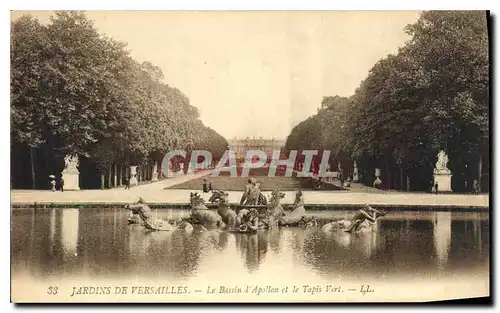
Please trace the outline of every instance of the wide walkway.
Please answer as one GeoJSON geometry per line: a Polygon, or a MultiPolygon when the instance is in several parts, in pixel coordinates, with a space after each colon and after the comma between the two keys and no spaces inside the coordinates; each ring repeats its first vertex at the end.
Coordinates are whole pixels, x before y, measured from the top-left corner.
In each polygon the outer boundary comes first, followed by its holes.
{"type": "MultiPolygon", "coordinates": [[[[207,200],[211,195],[201,193],[201,185],[198,190],[187,190],[165,189],[164,188],[197,178],[210,175],[211,170],[202,172],[165,179],[161,181],[133,187],[129,191],[121,188],[102,190],[93,190],[54,192],[46,190],[11,190],[11,203],[18,206],[24,204],[31,205],[35,203],[42,204],[82,204],[103,203],[124,204],[137,201],[140,196],[150,203],[163,204],[189,204],[189,197],[191,192],[197,192],[207,200]]],[[[476,207],[489,208],[489,195],[438,194],[420,193],[386,192],[382,191],[376,193],[351,190],[352,191],[303,191],[305,204],[312,205],[323,205],[327,204],[346,205],[361,205],[367,203],[375,205],[400,206],[409,206],[476,207]]],[[[229,202],[238,204],[243,192],[229,192],[229,202]]],[[[281,202],[285,204],[293,203],[295,192],[289,191],[281,202]]],[[[263,192],[268,196],[271,192],[263,192]]]]}

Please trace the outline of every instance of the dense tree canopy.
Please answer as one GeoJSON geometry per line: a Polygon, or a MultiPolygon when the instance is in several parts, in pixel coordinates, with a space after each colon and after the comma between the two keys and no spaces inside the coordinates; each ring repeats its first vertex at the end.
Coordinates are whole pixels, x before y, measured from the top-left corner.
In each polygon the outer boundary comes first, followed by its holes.
{"type": "Polygon", "coordinates": [[[59,159],[67,155],[84,156],[92,160],[101,172],[107,171],[112,164],[141,164],[151,160],[159,163],[163,154],[170,150],[196,146],[200,141],[218,151],[227,146],[227,141],[213,130],[204,126],[200,121],[197,109],[190,104],[188,97],[179,90],[162,82],[163,76],[161,69],[148,62],[139,63],[131,58],[125,44],[99,34],[91,21],[82,12],[64,11],[55,13],[49,24],[43,25],[28,14],[12,22],[11,33],[11,138],[13,144],[34,148],[47,147],[59,159]]]}
{"type": "MultiPolygon", "coordinates": [[[[292,149],[322,147],[345,152],[354,160],[360,161],[366,184],[372,184],[374,167],[381,168],[387,188],[406,188],[409,180],[412,190],[425,190],[432,177],[437,152],[443,148],[449,156],[449,167],[453,173],[452,187],[456,191],[463,191],[472,185],[472,180],[480,178],[483,164],[489,152],[489,110],[488,85],[489,79],[488,38],[486,13],[477,11],[429,11],[422,13],[418,21],[406,27],[406,31],[412,38],[394,55],[390,55],[376,63],[352,97],[345,99],[347,111],[338,108],[325,110],[324,103],[317,114],[301,123],[292,130],[287,142],[287,147],[292,149]]],[[[341,99],[338,97],[328,97],[327,99],[341,99]]]]}

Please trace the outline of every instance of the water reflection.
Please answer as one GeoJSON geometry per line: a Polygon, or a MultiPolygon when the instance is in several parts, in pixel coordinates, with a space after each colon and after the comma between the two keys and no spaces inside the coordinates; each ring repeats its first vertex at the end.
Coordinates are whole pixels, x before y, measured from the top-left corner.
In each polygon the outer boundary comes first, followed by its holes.
{"type": "Polygon", "coordinates": [[[448,260],[448,256],[450,248],[451,242],[451,212],[436,212],[434,218],[434,228],[433,232],[434,236],[434,244],[436,251],[437,260],[438,268],[442,270],[446,264],[448,260]]]}
{"type": "MultiPolygon", "coordinates": [[[[222,232],[216,229],[187,231],[179,230],[168,232],[149,232],[139,225],[127,225],[127,212],[117,209],[66,209],[34,210],[23,209],[12,211],[12,273],[29,273],[34,277],[46,278],[55,275],[67,275],[117,278],[122,276],[180,278],[208,275],[209,269],[231,267],[231,275],[239,275],[241,270],[257,275],[263,271],[284,275],[290,275],[283,262],[326,277],[334,277],[340,279],[366,276],[393,277],[426,273],[472,271],[487,271],[489,263],[489,221],[485,215],[480,213],[457,214],[448,212],[395,214],[387,216],[378,221],[373,231],[357,235],[351,235],[341,232],[324,232],[317,228],[279,228],[250,235],[222,232]],[[201,263],[204,270],[200,271],[201,263]]],[[[158,210],[158,218],[178,218],[187,212],[158,210]]],[[[337,216],[345,213],[331,212],[337,216]]]]}
{"type": "Polygon", "coordinates": [[[240,252],[241,257],[244,261],[245,265],[249,272],[254,272],[258,270],[260,265],[264,259],[268,250],[270,231],[262,231],[255,234],[235,234],[235,239],[236,247],[240,252]]]}
{"type": "Polygon", "coordinates": [[[63,250],[63,256],[65,261],[72,259],[77,256],[78,237],[79,221],[79,209],[67,209],[61,211],[61,243],[63,250]]]}

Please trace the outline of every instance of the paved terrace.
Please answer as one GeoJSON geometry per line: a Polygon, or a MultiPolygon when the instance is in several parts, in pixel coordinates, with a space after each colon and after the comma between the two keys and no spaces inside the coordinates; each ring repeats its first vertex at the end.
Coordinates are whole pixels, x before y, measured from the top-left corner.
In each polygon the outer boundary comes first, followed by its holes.
{"type": "MultiPolygon", "coordinates": [[[[137,201],[139,197],[143,197],[148,203],[164,206],[183,206],[188,204],[190,192],[196,191],[207,200],[211,195],[201,193],[201,185],[199,190],[186,190],[164,189],[164,188],[185,182],[185,181],[210,175],[211,170],[198,173],[171,178],[157,182],[133,187],[129,190],[118,188],[102,190],[93,190],[54,192],[47,190],[11,190],[11,204],[17,207],[39,205],[66,205],[112,205],[125,204],[137,201]]],[[[307,206],[332,207],[338,208],[351,206],[358,206],[366,203],[382,207],[402,207],[452,208],[457,209],[464,208],[489,209],[489,195],[481,195],[441,194],[391,192],[378,191],[374,193],[368,192],[364,189],[346,191],[303,191],[304,199],[307,206]]],[[[229,202],[236,205],[242,196],[242,192],[229,192],[229,202]]],[[[293,203],[295,192],[283,192],[287,195],[282,201],[283,205],[293,203]]],[[[263,194],[270,195],[270,191],[263,194]]]]}

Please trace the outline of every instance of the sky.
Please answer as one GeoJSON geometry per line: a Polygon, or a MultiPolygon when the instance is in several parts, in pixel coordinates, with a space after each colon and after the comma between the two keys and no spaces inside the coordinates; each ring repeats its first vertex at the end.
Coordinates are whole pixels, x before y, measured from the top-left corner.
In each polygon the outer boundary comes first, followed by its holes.
{"type": "MultiPolygon", "coordinates": [[[[161,68],[164,74],[164,82],[181,90],[199,110],[202,121],[228,139],[236,137],[260,137],[285,139],[293,127],[306,118],[316,113],[324,96],[350,96],[367,76],[370,69],[377,61],[391,53],[395,53],[410,38],[404,32],[404,27],[418,19],[419,12],[413,11],[226,11],[86,11],[87,16],[94,22],[99,32],[113,38],[127,43],[132,57],[139,61],[149,61],[161,68]]],[[[11,13],[14,20],[26,12],[46,22],[53,13],[49,11],[17,12],[11,13]]]]}

